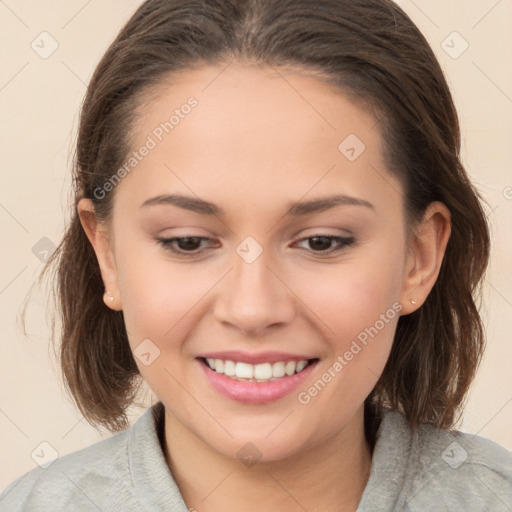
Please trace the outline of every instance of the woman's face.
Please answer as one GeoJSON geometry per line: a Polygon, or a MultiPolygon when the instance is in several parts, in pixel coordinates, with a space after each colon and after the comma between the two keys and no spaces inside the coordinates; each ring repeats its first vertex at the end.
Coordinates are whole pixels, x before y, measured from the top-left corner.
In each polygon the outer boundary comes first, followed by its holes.
{"type": "Polygon", "coordinates": [[[168,417],[218,452],[234,458],[247,441],[256,446],[263,460],[279,460],[342,434],[378,380],[388,358],[398,318],[410,306],[404,285],[409,263],[405,240],[402,184],[385,169],[379,127],[375,119],[325,83],[297,73],[232,65],[225,68],[207,67],[175,75],[172,83],[160,87],[141,110],[131,149],[137,152],[121,182],[116,186],[110,240],[115,269],[107,285],[123,312],[131,347],[142,376],[165,405],[168,417]],[[217,359],[217,370],[260,377],[264,382],[244,382],[208,368],[204,358],[217,359]],[[321,208],[317,202],[337,195],[340,200],[321,208]],[[176,237],[194,237],[164,245],[161,241],[176,237]],[[288,377],[301,368],[301,359],[309,363],[301,373],[288,377]]]}

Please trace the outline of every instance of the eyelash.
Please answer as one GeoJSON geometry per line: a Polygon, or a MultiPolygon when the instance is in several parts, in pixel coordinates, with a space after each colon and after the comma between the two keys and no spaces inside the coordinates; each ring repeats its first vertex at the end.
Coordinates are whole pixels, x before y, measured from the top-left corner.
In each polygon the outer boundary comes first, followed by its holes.
{"type": "MultiPolygon", "coordinates": [[[[174,248],[172,243],[179,241],[190,239],[193,239],[201,241],[209,241],[214,240],[210,237],[190,236],[186,237],[160,238],[156,239],[161,246],[175,254],[181,255],[186,257],[189,256],[194,256],[203,253],[205,249],[203,249],[192,251],[185,251],[174,248]]],[[[324,251],[310,251],[321,257],[325,255],[327,256],[340,251],[354,244],[356,239],[353,237],[345,237],[330,235],[317,234],[313,236],[300,239],[299,242],[320,238],[338,241],[339,245],[333,249],[329,249],[324,251]]]]}

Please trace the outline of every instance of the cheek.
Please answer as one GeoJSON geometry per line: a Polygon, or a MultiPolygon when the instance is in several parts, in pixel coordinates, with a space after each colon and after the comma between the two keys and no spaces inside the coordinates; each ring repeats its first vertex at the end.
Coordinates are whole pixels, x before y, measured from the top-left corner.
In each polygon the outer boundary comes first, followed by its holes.
{"type": "Polygon", "coordinates": [[[118,266],[119,285],[123,303],[123,314],[130,345],[133,351],[135,361],[144,380],[159,397],[171,394],[174,400],[179,401],[186,398],[182,389],[177,383],[183,379],[182,368],[184,353],[187,347],[185,342],[195,328],[194,319],[201,307],[200,298],[205,295],[211,286],[212,277],[203,282],[191,266],[171,264],[162,258],[147,258],[139,257],[136,261],[127,258],[118,266]]]}
{"type": "Polygon", "coordinates": [[[195,263],[180,262],[167,256],[164,250],[147,243],[134,244],[134,234],[126,244],[119,243],[118,280],[123,306],[124,319],[131,347],[136,347],[143,340],[148,338],[157,345],[162,352],[179,352],[184,345],[182,341],[191,336],[197,323],[198,315],[204,315],[204,308],[207,303],[208,295],[225,272],[221,269],[212,269],[211,265],[199,262],[195,263]]]}
{"type": "Polygon", "coordinates": [[[201,290],[196,286],[190,286],[197,280],[190,266],[188,271],[184,269],[177,270],[175,265],[170,265],[162,261],[153,261],[135,265],[127,260],[119,269],[119,283],[123,304],[123,310],[127,327],[130,332],[137,336],[161,338],[171,334],[181,319],[186,317],[198,299],[198,294],[201,290]]]}
{"type": "Polygon", "coordinates": [[[321,325],[327,346],[326,370],[336,362],[340,363],[330,372],[336,374],[336,383],[324,397],[327,402],[331,398],[336,402],[354,400],[354,406],[370,392],[383,369],[389,356],[401,307],[390,283],[390,276],[384,280],[381,275],[373,276],[363,272],[340,272],[338,282],[336,276],[315,288],[314,294],[309,296],[309,304],[320,320],[316,322],[317,327],[321,325]]]}
{"type": "Polygon", "coordinates": [[[296,398],[302,414],[310,418],[321,417],[322,423],[313,425],[318,438],[326,438],[343,425],[361,405],[374,387],[388,360],[401,307],[397,301],[399,296],[396,282],[399,278],[399,269],[388,260],[380,260],[380,265],[376,265],[374,258],[362,258],[350,265],[341,266],[335,271],[330,271],[330,278],[316,279],[314,290],[309,295],[311,307],[322,321],[317,321],[316,326],[321,325],[328,350],[320,373],[305,386],[298,390],[296,398]]]}
{"type": "MultiPolygon", "coordinates": [[[[395,247],[373,247],[359,253],[358,258],[339,265],[328,266],[315,275],[315,285],[311,286],[310,279],[305,278],[301,284],[307,304],[320,320],[315,323],[321,326],[330,351],[324,370],[331,368],[331,373],[325,376],[324,382],[335,382],[321,397],[318,403],[347,403],[353,401],[354,407],[364,399],[374,386],[388,359],[401,309],[399,302],[402,276],[402,254],[400,244],[397,240],[395,247]],[[336,368],[331,367],[337,362],[336,368]]],[[[313,396],[318,391],[312,390],[313,396]]]]}
{"type": "Polygon", "coordinates": [[[334,264],[319,266],[315,272],[313,281],[311,272],[307,272],[295,277],[295,282],[300,290],[298,294],[324,324],[326,335],[334,339],[343,339],[356,337],[359,332],[372,325],[391,308],[390,317],[395,310],[400,294],[402,282],[402,256],[400,244],[396,249],[373,247],[360,251],[356,257],[334,264]]]}

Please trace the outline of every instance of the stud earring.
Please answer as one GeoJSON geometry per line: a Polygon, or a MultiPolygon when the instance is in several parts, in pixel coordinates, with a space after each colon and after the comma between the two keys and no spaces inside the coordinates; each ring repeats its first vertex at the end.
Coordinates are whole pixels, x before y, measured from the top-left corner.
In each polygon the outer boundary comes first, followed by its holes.
{"type": "Polygon", "coordinates": [[[113,302],[115,300],[114,296],[111,295],[110,292],[106,291],[104,295],[106,301],[107,299],[109,302],[113,302]]]}
{"type": "Polygon", "coordinates": [[[412,305],[416,305],[416,301],[414,299],[410,299],[410,301],[412,305]]]}

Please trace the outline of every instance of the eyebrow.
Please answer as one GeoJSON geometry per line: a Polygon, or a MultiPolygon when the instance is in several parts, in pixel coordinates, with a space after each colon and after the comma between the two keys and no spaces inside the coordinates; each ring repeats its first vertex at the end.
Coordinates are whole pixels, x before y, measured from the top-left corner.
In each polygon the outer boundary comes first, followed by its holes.
{"type": "MultiPolygon", "coordinates": [[[[303,216],[328,210],[329,209],[341,205],[362,206],[370,209],[375,210],[374,205],[363,199],[345,195],[339,194],[337,195],[326,196],[307,201],[301,201],[290,203],[287,211],[285,215],[289,215],[295,217],[303,216]]],[[[220,207],[210,202],[194,197],[177,194],[164,194],[146,200],[141,206],[141,208],[152,206],[169,204],[204,215],[212,215],[221,216],[225,215],[225,211],[220,207]]]]}

